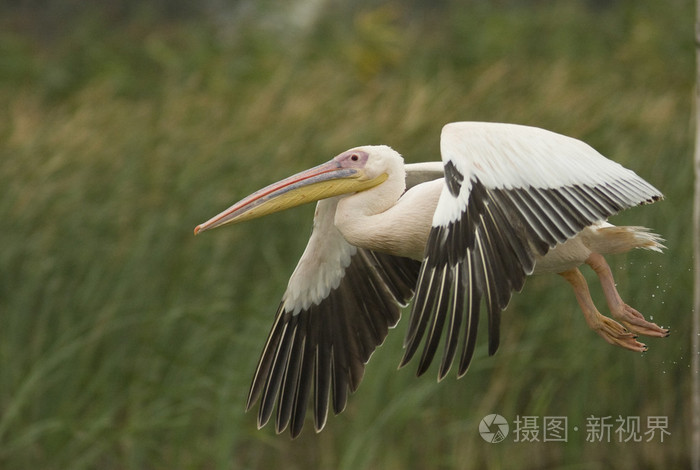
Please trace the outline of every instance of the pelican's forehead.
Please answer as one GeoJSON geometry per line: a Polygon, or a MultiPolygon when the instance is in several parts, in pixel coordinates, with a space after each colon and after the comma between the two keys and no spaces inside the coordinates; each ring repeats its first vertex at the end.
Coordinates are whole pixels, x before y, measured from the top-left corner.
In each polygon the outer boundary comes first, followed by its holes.
{"type": "Polygon", "coordinates": [[[359,148],[369,153],[371,156],[389,159],[394,159],[403,160],[400,154],[389,146],[385,145],[370,145],[359,148]]]}

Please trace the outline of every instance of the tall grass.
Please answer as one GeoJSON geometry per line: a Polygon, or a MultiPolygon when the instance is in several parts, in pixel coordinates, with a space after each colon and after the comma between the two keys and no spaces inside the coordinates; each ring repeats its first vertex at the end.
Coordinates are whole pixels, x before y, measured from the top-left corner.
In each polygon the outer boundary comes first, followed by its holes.
{"type": "Polygon", "coordinates": [[[598,8],[579,2],[453,2],[432,10],[368,3],[359,8],[329,9],[310,30],[290,30],[253,15],[242,22],[138,19],[113,23],[102,16],[82,16],[49,42],[21,16],[0,31],[0,163],[0,316],[0,469],[287,468],[681,468],[688,463],[691,283],[690,218],[691,170],[692,2],[629,1],[598,8]],[[363,143],[389,143],[409,161],[437,160],[439,128],[453,120],[492,120],[536,125],[580,138],[649,180],[666,194],[665,201],[616,216],[614,223],[647,225],[664,235],[668,249],[663,256],[642,252],[611,258],[622,297],[673,332],[666,340],[648,340],[650,352],[640,355],[610,347],[586,327],[569,287],[557,277],[532,277],[504,314],[501,349],[489,358],[482,338],[468,376],[435,383],[434,370],[416,380],[413,365],[396,372],[404,327],[400,324],[371,359],[362,385],[343,414],[330,420],[322,434],[308,429],[294,442],[270,429],[256,430],[254,413],[242,413],[248,384],[278,301],[309,234],[313,207],[307,207],[193,238],[191,228],[254,189],[363,143]],[[506,416],[568,416],[569,442],[487,444],[478,434],[478,422],[490,412],[506,416]],[[670,437],[645,443],[586,443],[586,418],[592,416],[668,416],[670,437]]]}

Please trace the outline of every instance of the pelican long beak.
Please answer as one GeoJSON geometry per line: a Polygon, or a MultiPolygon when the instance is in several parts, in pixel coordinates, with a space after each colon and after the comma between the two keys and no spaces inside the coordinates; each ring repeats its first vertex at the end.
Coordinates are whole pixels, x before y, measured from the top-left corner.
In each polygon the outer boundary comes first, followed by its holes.
{"type": "Polygon", "coordinates": [[[195,234],[227,224],[240,222],[260,217],[304,204],[335,196],[362,191],[380,184],[387,179],[387,175],[383,174],[375,178],[369,178],[361,168],[344,168],[338,161],[333,160],[294,175],[257,191],[205,222],[197,226],[194,230],[195,234]]]}

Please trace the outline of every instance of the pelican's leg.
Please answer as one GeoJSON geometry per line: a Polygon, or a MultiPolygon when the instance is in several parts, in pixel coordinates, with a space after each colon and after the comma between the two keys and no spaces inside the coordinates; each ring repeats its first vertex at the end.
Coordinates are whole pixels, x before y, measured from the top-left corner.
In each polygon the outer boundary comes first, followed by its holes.
{"type": "Polygon", "coordinates": [[[665,337],[669,335],[669,330],[659,327],[657,324],[647,321],[642,314],[635,309],[626,304],[621,298],[616,288],[610,267],[602,255],[597,253],[593,253],[587,258],[586,263],[595,271],[598,276],[610,310],[614,318],[622,322],[629,330],[642,335],[657,337],[665,337]]]}
{"type": "Polygon", "coordinates": [[[577,267],[559,274],[571,284],[588,326],[609,343],[615,345],[634,351],[641,352],[646,350],[646,346],[636,340],[636,336],[628,331],[619,323],[599,313],[594,304],[592,299],[585,279],[577,267]]]}

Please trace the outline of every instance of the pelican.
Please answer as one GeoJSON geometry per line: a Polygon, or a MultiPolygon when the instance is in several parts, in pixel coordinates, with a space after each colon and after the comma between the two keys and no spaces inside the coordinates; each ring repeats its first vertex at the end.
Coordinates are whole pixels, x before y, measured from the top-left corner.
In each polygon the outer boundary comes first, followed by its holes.
{"type": "Polygon", "coordinates": [[[400,318],[401,309],[413,299],[400,367],[405,365],[423,344],[416,375],[426,372],[442,342],[438,381],[445,377],[459,352],[458,377],[465,375],[473,357],[481,305],[487,311],[489,356],[499,347],[500,317],[514,291],[520,291],[528,274],[557,273],[570,283],[589,327],[609,343],[637,352],[647,348],[635,338],[639,335],[666,337],[669,331],[649,321],[620,298],[610,268],[603,255],[639,248],[662,251],[662,238],[643,227],[613,226],[606,219],[621,210],[661,199],[663,194],[635,173],[606,158],[582,141],[537,128],[513,124],[458,122],[443,126],[440,144],[442,162],[405,164],[401,155],[386,145],[359,147],[341,153],[328,162],[261,189],[196,227],[195,234],[227,224],[241,222],[318,200],[310,240],[287,286],[254,375],[246,406],[247,411],[259,400],[258,427],[266,425],[276,408],[276,433],[289,427],[292,438],[301,432],[308,405],[312,405],[316,432],[324,428],[330,406],[338,415],[362,380],[366,362],[400,318]],[[579,265],[588,264],[598,276],[613,319],[603,315],[595,307],[579,265]]]}

